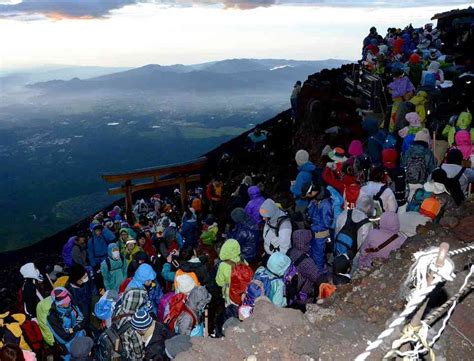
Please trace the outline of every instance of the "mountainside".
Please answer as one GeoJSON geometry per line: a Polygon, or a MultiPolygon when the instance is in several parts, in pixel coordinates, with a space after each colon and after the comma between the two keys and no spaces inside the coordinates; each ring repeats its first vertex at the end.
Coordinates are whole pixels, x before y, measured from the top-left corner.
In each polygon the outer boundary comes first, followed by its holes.
{"type": "Polygon", "coordinates": [[[67,81],[63,80],[53,80],[34,84],[29,87],[51,93],[59,92],[64,93],[73,93],[103,89],[118,91],[124,91],[132,89],[140,89],[140,91],[177,92],[197,91],[206,92],[225,90],[239,91],[248,89],[271,90],[275,88],[287,87],[297,80],[303,79],[309,74],[328,68],[337,67],[348,62],[341,60],[305,61],[277,60],[231,59],[222,61],[187,66],[183,65],[162,66],[153,64],[125,71],[82,80],[77,77],[67,81]]]}

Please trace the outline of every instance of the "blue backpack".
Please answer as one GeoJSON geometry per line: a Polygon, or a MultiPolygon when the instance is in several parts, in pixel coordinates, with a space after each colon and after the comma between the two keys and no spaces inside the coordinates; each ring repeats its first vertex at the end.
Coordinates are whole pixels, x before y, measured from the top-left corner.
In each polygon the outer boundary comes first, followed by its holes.
{"type": "Polygon", "coordinates": [[[76,237],[75,236],[71,237],[70,237],[64,246],[62,252],[63,261],[67,267],[73,267],[72,250],[75,244],[75,241],[76,237]]]}
{"type": "Polygon", "coordinates": [[[427,191],[422,188],[416,190],[411,200],[407,206],[406,211],[409,212],[419,212],[422,204],[424,200],[430,197],[431,197],[432,193],[427,191]]]}
{"type": "Polygon", "coordinates": [[[345,254],[352,260],[358,252],[358,244],[357,240],[358,234],[358,230],[364,225],[370,222],[368,218],[364,218],[364,219],[358,222],[353,221],[352,217],[353,211],[351,208],[347,213],[346,223],[344,225],[337,235],[335,240],[334,247],[334,257],[345,254]]]}
{"type": "MultiPolygon", "coordinates": [[[[271,299],[273,295],[272,294],[272,282],[276,280],[277,276],[276,275],[272,275],[265,267],[259,267],[256,271],[254,275],[253,280],[255,280],[260,281],[263,287],[265,294],[265,296],[271,299]]],[[[253,282],[252,280],[251,283],[253,282]]]]}

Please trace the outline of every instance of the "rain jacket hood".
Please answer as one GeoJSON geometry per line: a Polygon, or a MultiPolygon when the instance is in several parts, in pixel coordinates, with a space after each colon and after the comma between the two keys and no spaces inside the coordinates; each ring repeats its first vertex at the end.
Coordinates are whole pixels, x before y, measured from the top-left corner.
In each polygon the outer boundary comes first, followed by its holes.
{"type": "Polygon", "coordinates": [[[219,258],[223,261],[229,260],[235,262],[239,262],[240,260],[240,255],[241,251],[240,249],[240,245],[237,240],[233,239],[228,239],[223,245],[221,249],[219,254],[219,258]]]}
{"type": "Polygon", "coordinates": [[[20,272],[24,279],[34,279],[40,281],[44,280],[40,274],[39,270],[37,270],[34,264],[35,263],[27,263],[20,268],[20,272]]]}
{"type": "Polygon", "coordinates": [[[380,224],[380,229],[393,234],[398,233],[400,229],[400,223],[399,218],[397,213],[389,211],[385,212],[381,215],[380,224]]]}
{"type": "Polygon", "coordinates": [[[140,265],[137,270],[132,280],[128,286],[127,288],[129,289],[134,288],[143,288],[146,281],[154,281],[156,278],[156,273],[153,269],[149,264],[143,263],[145,264],[140,265]]]}
{"type": "Polygon", "coordinates": [[[267,264],[267,268],[273,273],[278,276],[281,277],[283,276],[290,265],[291,263],[291,259],[286,255],[280,252],[274,252],[270,257],[267,264]]]}

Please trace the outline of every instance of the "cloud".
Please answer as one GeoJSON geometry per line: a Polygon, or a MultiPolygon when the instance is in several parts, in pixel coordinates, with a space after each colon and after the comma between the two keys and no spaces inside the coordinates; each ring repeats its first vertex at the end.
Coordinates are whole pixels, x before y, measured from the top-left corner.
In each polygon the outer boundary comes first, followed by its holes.
{"type": "MultiPolygon", "coordinates": [[[[145,3],[151,3],[172,6],[207,5],[218,5],[228,9],[234,8],[243,10],[276,5],[310,5],[328,7],[375,7],[379,8],[388,7],[411,7],[437,5],[445,5],[446,0],[399,0],[395,2],[390,0],[22,0],[12,0],[8,3],[0,0],[0,18],[15,18],[21,20],[35,18],[39,15],[45,16],[51,19],[56,20],[73,18],[78,19],[87,19],[107,17],[112,10],[123,8],[124,6],[145,3]]],[[[466,1],[459,1],[453,0],[451,5],[461,4],[466,1]]]]}

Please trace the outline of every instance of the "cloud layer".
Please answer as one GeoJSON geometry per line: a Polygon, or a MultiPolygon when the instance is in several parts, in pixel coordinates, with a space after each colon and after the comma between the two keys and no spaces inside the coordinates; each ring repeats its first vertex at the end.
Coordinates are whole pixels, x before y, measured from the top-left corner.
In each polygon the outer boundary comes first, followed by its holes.
{"type": "MultiPolygon", "coordinates": [[[[20,2],[13,0],[11,4],[0,3],[0,17],[9,17],[20,18],[25,16],[40,15],[55,19],[70,18],[99,18],[106,17],[113,10],[123,8],[124,6],[142,3],[152,3],[173,6],[208,5],[220,5],[226,8],[249,9],[260,7],[266,7],[275,5],[299,4],[332,7],[408,7],[438,5],[446,5],[446,0],[400,0],[396,2],[380,0],[24,0],[20,2]]],[[[463,1],[452,0],[452,5],[461,4],[463,1]]]]}

